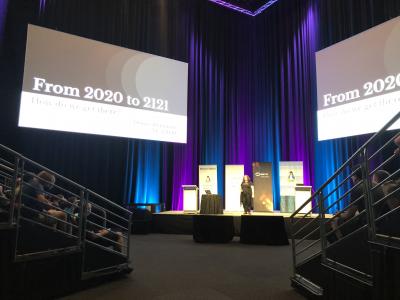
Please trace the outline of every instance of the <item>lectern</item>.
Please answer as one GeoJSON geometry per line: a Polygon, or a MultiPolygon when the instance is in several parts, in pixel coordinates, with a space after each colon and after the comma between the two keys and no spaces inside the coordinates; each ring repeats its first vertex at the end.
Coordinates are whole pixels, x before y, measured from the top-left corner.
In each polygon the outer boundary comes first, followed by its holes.
{"type": "MultiPolygon", "coordinates": [[[[302,206],[311,196],[311,192],[312,188],[311,186],[297,185],[295,188],[295,208],[296,210],[302,206]]],[[[305,214],[311,211],[312,207],[312,203],[310,201],[304,208],[300,210],[300,213],[304,213],[305,214]]]]}
{"type": "Polygon", "coordinates": [[[182,185],[183,191],[183,209],[185,213],[197,213],[198,209],[198,187],[195,185],[182,185]]]}

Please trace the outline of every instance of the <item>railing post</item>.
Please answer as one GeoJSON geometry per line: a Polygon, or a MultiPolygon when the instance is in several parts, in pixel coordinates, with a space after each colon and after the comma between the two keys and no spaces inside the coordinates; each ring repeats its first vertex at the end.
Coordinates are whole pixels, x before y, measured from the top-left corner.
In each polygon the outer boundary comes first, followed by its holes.
{"type": "Polygon", "coordinates": [[[368,155],[367,149],[365,146],[362,153],[362,162],[361,167],[362,175],[364,190],[364,199],[366,214],[366,221],[368,229],[368,236],[370,241],[375,241],[376,237],[376,228],[374,220],[374,213],[372,204],[374,200],[371,190],[372,187],[369,178],[368,155]]]}
{"type": "Polygon", "coordinates": [[[327,245],[326,238],[325,216],[324,198],[321,190],[318,194],[318,199],[319,213],[320,223],[319,221],[320,226],[320,230],[321,248],[321,261],[322,263],[326,263],[326,249],[327,245]]]}
{"type": "Polygon", "coordinates": [[[88,212],[87,211],[89,194],[87,190],[83,190],[85,191],[81,191],[81,195],[83,195],[80,202],[80,215],[81,221],[80,219],[81,225],[81,240],[82,258],[82,262],[81,275],[83,275],[85,271],[85,262],[86,242],[86,226],[87,222],[86,221],[88,212]]]}
{"type": "Polygon", "coordinates": [[[132,216],[132,212],[129,216],[128,226],[127,239],[127,262],[130,263],[130,236],[131,232],[132,216]]]}
{"type": "Polygon", "coordinates": [[[16,197],[19,196],[16,192],[18,175],[19,169],[19,165],[20,159],[17,155],[15,158],[14,165],[15,166],[14,168],[12,186],[12,193],[10,205],[9,222],[9,226],[11,226],[14,222],[14,211],[15,207],[16,197]]]}
{"type": "Polygon", "coordinates": [[[84,190],[81,190],[79,195],[80,199],[79,211],[78,216],[79,214],[78,232],[78,247],[82,248],[82,241],[83,235],[82,237],[83,229],[82,231],[83,223],[83,206],[85,194],[84,190]]]}
{"type": "Polygon", "coordinates": [[[290,229],[291,241],[292,251],[293,269],[293,277],[295,277],[296,273],[296,267],[297,263],[296,258],[296,244],[294,234],[295,233],[294,226],[294,217],[291,216],[290,219],[291,224],[290,229]]]}
{"type": "Polygon", "coordinates": [[[20,193],[19,193],[17,198],[14,199],[14,205],[16,202],[17,206],[17,213],[15,222],[16,224],[15,244],[14,251],[14,258],[13,256],[14,261],[17,259],[18,245],[19,234],[21,226],[20,221],[21,210],[22,202],[22,196],[24,184],[24,177],[25,169],[24,171],[25,165],[25,161],[26,160],[22,159],[21,164],[21,166],[19,174],[21,175],[20,184],[20,193]]]}

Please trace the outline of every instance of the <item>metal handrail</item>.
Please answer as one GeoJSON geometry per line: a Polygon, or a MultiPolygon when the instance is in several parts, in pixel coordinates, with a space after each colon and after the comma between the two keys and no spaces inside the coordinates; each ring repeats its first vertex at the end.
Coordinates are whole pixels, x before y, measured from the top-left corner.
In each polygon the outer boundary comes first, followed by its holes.
{"type": "Polygon", "coordinates": [[[0,145],[0,149],[6,150],[7,151],[11,153],[15,156],[18,157],[26,162],[27,162],[34,165],[39,168],[49,172],[58,178],[62,179],[62,180],[78,187],[81,189],[86,189],[86,188],[79,184],[69,179],[58,173],[53,171],[46,167],[32,160],[13,150],[1,144],[0,145]]]}
{"type": "Polygon", "coordinates": [[[309,222],[298,230],[298,231],[293,234],[292,235],[292,236],[296,236],[302,231],[310,225],[317,221],[318,220],[319,220],[318,216],[317,218],[315,218],[311,221],[309,222]]]}
{"type": "Polygon", "coordinates": [[[87,189],[87,193],[90,195],[96,196],[95,197],[100,199],[110,205],[118,209],[119,210],[126,212],[127,214],[131,214],[131,211],[130,211],[119,205],[118,205],[115,203],[104,197],[89,189],[87,189]]]}
{"type": "Polygon", "coordinates": [[[329,179],[316,191],[312,195],[307,201],[294,212],[292,213],[291,218],[295,218],[293,217],[298,214],[305,206],[311,202],[313,198],[317,196],[326,187],[347,167],[348,167],[349,163],[353,161],[363,150],[365,148],[373,142],[376,138],[380,136],[396,122],[400,117],[400,112],[399,112],[384,126],[370,138],[344,163],[343,163],[341,167],[339,167],[329,179]]]}
{"type": "Polygon", "coordinates": [[[95,213],[91,212],[92,215],[94,215],[99,218],[103,220],[107,223],[113,224],[115,226],[120,227],[118,228],[122,229],[126,231],[130,229],[126,227],[123,227],[123,226],[112,221],[99,215],[95,213]]]}
{"type": "MultiPolygon", "coordinates": [[[[1,164],[0,169],[3,170],[12,182],[11,187],[12,195],[10,198],[10,222],[15,222],[17,228],[15,237],[16,245],[14,252],[14,260],[19,260],[34,259],[40,257],[57,254],[64,250],[69,251],[69,249],[81,249],[84,257],[86,248],[84,244],[89,243],[97,247],[108,250],[110,254],[114,253],[125,258],[125,264],[128,268],[129,261],[130,237],[129,233],[131,224],[132,212],[87,188],[63,176],[11,149],[1,144],[0,145],[1,153],[5,153],[9,157],[13,156],[15,161],[11,163],[0,157],[0,162],[8,162],[1,164]],[[76,214],[72,213],[50,203],[45,204],[50,208],[65,213],[65,216],[70,216],[65,221],[42,211],[37,210],[23,204],[21,200],[21,196],[31,198],[37,201],[37,199],[23,192],[23,186],[32,186],[27,182],[23,180],[25,174],[29,174],[26,170],[27,165],[32,168],[46,171],[55,176],[57,180],[57,184],[49,182],[55,187],[57,191],[63,194],[76,197],[79,200],[78,205],[62,198],[57,198],[61,202],[79,210],[76,219],[76,214]],[[47,228],[55,231],[73,239],[74,246],[55,249],[48,249],[41,251],[37,251],[30,253],[21,250],[18,245],[18,241],[20,237],[20,231],[25,227],[21,222],[22,221],[38,225],[38,228],[47,228]],[[106,238],[108,237],[97,236],[99,239],[106,240],[115,245],[119,246],[124,252],[115,251],[101,245],[92,242],[86,239],[87,230],[85,225],[91,223],[96,226],[117,234],[115,231],[101,226],[88,220],[87,208],[89,203],[95,207],[104,210],[106,214],[110,216],[111,220],[100,216],[104,221],[115,227],[118,231],[122,229],[121,236],[123,243],[106,238]],[[21,210],[30,211],[36,214],[44,216],[50,220],[67,227],[67,231],[57,229],[49,225],[36,220],[35,219],[21,214],[21,210]],[[17,182],[18,178],[22,178],[19,184],[19,191],[17,192],[17,182]]],[[[57,197],[57,195],[46,191],[44,194],[48,197],[57,197]]],[[[82,272],[86,273],[84,269],[84,259],[83,257],[82,272]]],[[[117,266],[110,266],[109,269],[120,267],[121,263],[117,266]]],[[[31,173],[32,178],[37,178],[37,174],[31,173]]]]}
{"type": "Polygon", "coordinates": [[[2,158],[0,158],[0,162],[2,162],[1,165],[4,166],[3,163],[7,165],[9,166],[5,166],[11,169],[13,169],[13,167],[15,167],[12,163],[2,158]]]}
{"type": "Polygon", "coordinates": [[[296,253],[296,255],[299,255],[307,250],[319,242],[320,242],[319,238],[318,240],[316,240],[308,245],[304,248],[303,248],[296,253]]]}
{"type": "Polygon", "coordinates": [[[400,169],[398,169],[398,170],[389,175],[388,177],[380,182],[376,185],[372,187],[371,191],[373,191],[381,187],[382,187],[382,185],[386,183],[396,177],[396,174],[397,176],[399,172],[400,174],[400,169]]]}
{"type": "MultiPolygon", "coordinates": [[[[374,134],[337,169],[332,176],[331,176],[297,209],[290,215],[290,231],[294,232],[294,226],[299,223],[298,216],[304,207],[312,203],[312,207],[311,211],[317,209],[320,213],[318,217],[297,229],[292,235],[293,269],[294,276],[297,276],[297,267],[303,264],[305,260],[298,260],[299,255],[303,253],[318,243],[321,243],[321,263],[334,262],[330,268],[335,269],[335,265],[340,265],[344,266],[350,270],[354,270],[353,274],[346,274],[351,277],[358,276],[357,274],[365,275],[372,278],[372,275],[364,273],[352,267],[336,262],[332,259],[327,257],[328,250],[368,228],[368,241],[378,243],[376,236],[389,240],[400,239],[400,234],[396,237],[382,235],[381,233],[376,233],[375,223],[387,217],[388,215],[400,212],[400,206],[395,207],[381,216],[375,214],[374,209],[400,190],[400,186],[380,199],[375,199],[375,194],[371,193],[384,185],[384,183],[398,174],[400,169],[396,170],[386,179],[374,186],[371,183],[370,176],[380,169],[386,166],[399,156],[393,153],[388,159],[381,158],[384,160],[377,163],[376,157],[384,151],[400,134],[400,132],[396,133],[377,150],[369,156],[369,148],[375,148],[374,142],[377,141],[381,144],[381,136],[395,123],[400,119],[400,112],[398,112],[379,131],[374,134]],[[365,201],[365,209],[334,228],[327,230],[326,225],[345,211],[360,201],[365,201]],[[363,188],[361,194],[357,199],[353,200],[336,214],[329,218],[329,222],[325,222],[325,213],[329,211],[333,207],[350,196],[356,187],[361,185],[363,188]],[[299,247],[299,245],[309,238],[316,232],[318,228],[306,232],[304,237],[298,241],[295,240],[301,232],[319,220],[319,227],[320,231],[319,238],[309,244],[305,247],[299,247]],[[354,220],[356,228],[350,228],[351,232],[344,235],[337,240],[328,244],[328,236],[333,235],[344,227],[351,224],[354,220]],[[359,169],[362,174],[362,180],[355,185],[350,187],[346,185],[350,179],[359,169]],[[356,170],[352,170],[349,175],[348,168],[359,158],[360,167],[356,170]],[[337,195],[335,201],[331,202],[332,195],[337,195]],[[329,186],[334,183],[333,191],[329,186]],[[344,193],[340,192],[343,187],[344,193]],[[330,202],[325,203],[326,199],[330,202]]],[[[338,273],[347,271],[338,269],[338,273]]],[[[400,248],[400,244],[396,245],[400,248]]]]}
{"type": "Polygon", "coordinates": [[[377,156],[381,151],[381,150],[385,148],[391,144],[392,144],[395,139],[399,136],[400,136],[400,133],[399,133],[395,135],[390,139],[379,149],[374,152],[368,159],[369,160],[371,160],[377,156]]]}
{"type": "MultiPolygon", "coordinates": [[[[77,197],[79,200],[79,195],[76,194],[60,186],[55,183],[39,178],[36,174],[29,172],[24,172],[23,175],[29,174],[31,176],[43,182],[51,184],[54,187],[62,191],[67,193],[72,196],[77,197]]],[[[82,188],[81,187],[79,184],[73,183],[72,186],[73,185],[78,188],[82,188]]],[[[56,196],[56,194],[51,193],[47,191],[46,194],[54,196],[56,196]]],[[[55,174],[51,171],[48,172],[50,172],[53,174],[55,174]]],[[[68,183],[72,184],[72,181],[68,183]]],[[[26,183],[25,180],[24,182],[26,183]]]]}
{"type": "Polygon", "coordinates": [[[389,211],[375,219],[375,222],[378,222],[386,217],[391,214],[395,212],[400,210],[400,206],[397,207],[393,209],[394,210],[389,211]]]}

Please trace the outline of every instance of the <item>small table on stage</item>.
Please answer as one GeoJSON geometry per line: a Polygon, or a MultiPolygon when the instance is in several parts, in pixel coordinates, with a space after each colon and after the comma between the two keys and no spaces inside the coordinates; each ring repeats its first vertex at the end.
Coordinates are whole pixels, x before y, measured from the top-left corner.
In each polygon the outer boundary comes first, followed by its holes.
{"type": "Polygon", "coordinates": [[[202,195],[201,199],[200,214],[221,214],[223,213],[222,202],[222,198],[218,195],[214,194],[210,195],[202,195]]]}

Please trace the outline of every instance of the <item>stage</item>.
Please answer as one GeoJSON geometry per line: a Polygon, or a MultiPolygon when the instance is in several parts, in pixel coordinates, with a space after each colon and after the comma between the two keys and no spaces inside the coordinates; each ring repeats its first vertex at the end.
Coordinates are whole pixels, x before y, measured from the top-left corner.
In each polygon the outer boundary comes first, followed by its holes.
{"type": "MultiPolygon", "coordinates": [[[[190,213],[185,213],[182,211],[165,211],[158,213],[153,213],[152,227],[152,231],[156,233],[177,234],[193,234],[193,216],[200,216],[200,214],[190,213]]],[[[283,218],[285,224],[285,228],[288,236],[290,238],[289,226],[291,213],[269,212],[255,212],[250,215],[245,215],[240,212],[225,212],[224,214],[214,215],[203,215],[206,216],[213,216],[222,218],[227,217],[233,217],[234,227],[234,232],[235,236],[240,236],[241,226],[241,217],[246,216],[247,218],[268,219],[279,218],[283,218]]],[[[314,220],[319,214],[312,214],[311,216],[307,216],[298,223],[304,224],[304,225],[314,220]]],[[[319,226],[319,222],[315,222],[304,231],[303,236],[304,236],[319,226]]],[[[316,235],[312,235],[308,238],[312,239],[317,237],[316,235]]],[[[328,214],[326,217],[329,218],[328,214]]],[[[295,219],[300,219],[301,217],[295,219]]]]}

